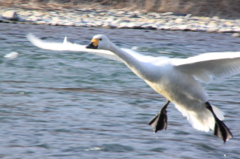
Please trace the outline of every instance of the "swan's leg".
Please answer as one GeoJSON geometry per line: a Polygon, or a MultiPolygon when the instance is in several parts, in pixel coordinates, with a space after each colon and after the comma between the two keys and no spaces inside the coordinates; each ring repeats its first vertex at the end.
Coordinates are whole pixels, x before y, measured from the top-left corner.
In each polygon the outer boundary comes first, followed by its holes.
{"type": "Polygon", "coordinates": [[[169,99],[164,106],[163,106],[159,112],[148,124],[152,126],[154,130],[155,134],[158,130],[166,129],[167,127],[167,113],[166,109],[169,103],[170,103],[169,99]]]}
{"type": "Polygon", "coordinates": [[[213,115],[215,120],[214,135],[215,135],[220,138],[224,141],[224,143],[228,140],[233,137],[232,134],[226,125],[222,121],[218,119],[213,110],[212,107],[209,102],[206,102],[206,108],[210,110],[211,111],[213,115]]]}

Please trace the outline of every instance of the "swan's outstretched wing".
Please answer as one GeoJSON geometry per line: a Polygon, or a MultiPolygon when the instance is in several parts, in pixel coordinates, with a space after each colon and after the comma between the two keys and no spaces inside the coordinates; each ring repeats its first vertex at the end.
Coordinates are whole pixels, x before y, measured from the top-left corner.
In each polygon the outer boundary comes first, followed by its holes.
{"type": "Polygon", "coordinates": [[[33,35],[34,34],[29,33],[27,36],[27,39],[34,45],[40,48],[49,50],[58,51],[69,51],[82,52],[86,52],[91,53],[108,58],[114,60],[121,61],[122,63],[122,60],[115,55],[115,54],[111,52],[106,50],[88,49],[87,50],[86,45],[83,45],[72,43],[68,41],[67,42],[67,37],[65,37],[63,43],[54,42],[50,42],[44,41],[40,39],[33,35]]]}
{"type": "Polygon", "coordinates": [[[233,75],[238,74],[240,73],[240,52],[218,52],[214,53],[207,53],[185,59],[173,59],[172,61],[172,65],[174,65],[176,69],[177,69],[181,71],[192,75],[199,80],[203,82],[211,82],[213,78],[219,78],[233,75]]]}
{"type": "MultiPolygon", "coordinates": [[[[40,39],[33,35],[34,34],[29,33],[27,36],[27,39],[34,45],[40,48],[49,50],[58,51],[71,51],[82,52],[86,52],[94,54],[110,59],[118,61],[123,62],[120,58],[110,51],[106,50],[94,49],[90,49],[86,48],[86,45],[82,45],[74,43],[69,42],[65,36],[63,43],[53,42],[47,42],[40,39]]],[[[142,55],[135,51],[130,49],[122,48],[121,48],[122,50],[138,59],[138,60],[147,62],[152,60],[156,57],[154,57],[142,55]]]]}

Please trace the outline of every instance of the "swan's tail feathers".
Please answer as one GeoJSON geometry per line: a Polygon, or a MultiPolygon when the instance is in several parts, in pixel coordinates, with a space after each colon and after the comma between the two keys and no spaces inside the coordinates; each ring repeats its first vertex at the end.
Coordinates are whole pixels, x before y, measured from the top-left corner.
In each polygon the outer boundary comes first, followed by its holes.
{"type": "Polygon", "coordinates": [[[215,121],[214,134],[215,135],[220,138],[224,141],[224,143],[229,140],[229,139],[233,137],[232,133],[231,132],[228,128],[218,117],[219,116],[214,113],[216,113],[215,111],[217,110],[213,110],[217,107],[213,108],[213,105],[212,107],[208,101],[206,104],[207,109],[209,109],[212,113],[214,117],[215,121]]]}
{"type": "Polygon", "coordinates": [[[155,133],[159,130],[167,129],[167,110],[166,112],[167,107],[170,102],[171,101],[167,101],[165,105],[162,107],[160,111],[148,124],[152,126],[155,133]]]}
{"type": "Polygon", "coordinates": [[[175,105],[178,110],[182,113],[182,115],[186,117],[189,122],[193,127],[194,128],[198,130],[207,132],[214,129],[215,122],[212,114],[209,110],[204,107],[200,108],[202,109],[193,110],[189,110],[184,107],[179,105],[175,105]]]}
{"type": "Polygon", "coordinates": [[[181,112],[183,116],[187,117],[188,120],[193,127],[198,130],[207,132],[211,130],[215,133],[213,134],[217,136],[220,138],[225,142],[231,138],[233,137],[232,134],[225,124],[220,120],[223,120],[224,118],[224,114],[221,110],[216,107],[209,104],[209,101],[202,106],[195,110],[189,110],[184,107],[180,105],[175,105],[177,109],[181,112]]]}

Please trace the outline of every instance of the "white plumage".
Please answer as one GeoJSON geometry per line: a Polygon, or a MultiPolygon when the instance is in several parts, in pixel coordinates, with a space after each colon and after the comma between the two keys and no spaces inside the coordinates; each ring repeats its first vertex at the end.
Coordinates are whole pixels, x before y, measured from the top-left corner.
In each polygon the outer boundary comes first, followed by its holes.
{"type": "Polygon", "coordinates": [[[112,59],[124,62],[134,73],[145,81],[151,87],[157,92],[165,97],[169,101],[171,101],[182,114],[184,116],[189,120],[193,127],[199,130],[204,131],[215,130],[214,134],[221,138],[225,141],[232,137],[231,132],[227,133],[226,137],[221,137],[217,131],[216,123],[217,123],[214,113],[219,120],[224,120],[223,112],[213,105],[212,108],[213,112],[206,108],[208,101],[209,101],[208,96],[203,89],[198,81],[206,82],[206,83],[210,82],[215,78],[220,78],[240,73],[240,52],[229,52],[207,53],[184,59],[172,59],[165,57],[154,57],[141,55],[135,51],[128,49],[121,49],[116,46],[104,35],[98,35],[94,36],[90,48],[96,48],[94,49],[89,49],[85,46],[68,42],[65,37],[64,43],[55,43],[45,42],[38,39],[32,34],[28,34],[27,38],[35,45],[41,48],[58,51],[79,51],[92,53],[112,59]]]}
{"type": "Polygon", "coordinates": [[[5,55],[4,57],[11,60],[16,58],[19,54],[18,52],[12,52],[10,53],[5,55]]]}

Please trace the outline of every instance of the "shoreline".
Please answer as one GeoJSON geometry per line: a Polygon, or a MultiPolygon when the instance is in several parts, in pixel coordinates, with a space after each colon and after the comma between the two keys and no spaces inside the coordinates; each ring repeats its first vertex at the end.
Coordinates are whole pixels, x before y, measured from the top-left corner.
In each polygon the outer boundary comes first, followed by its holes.
{"type": "Polygon", "coordinates": [[[89,8],[79,9],[72,9],[58,8],[55,10],[43,10],[31,9],[12,7],[0,7],[0,23],[26,23],[42,25],[53,25],[84,27],[98,27],[114,29],[114,28],[125,29],[137,29],[158,30],[181,31],[209,32],[212,33],[235,33],[239,38],[240,28],[240,19],[222,19],[216,16],[212,17],[207,17],[193,16],[190,14],[178,14],[170,12],[164,13],[149,12],[139,11],[131,11],[116,9],[112,9],[106,10],[89,8]],[[15,12],[15,19],[11,21],[11,18],[4,17],[6,12],[15,12]]]}

